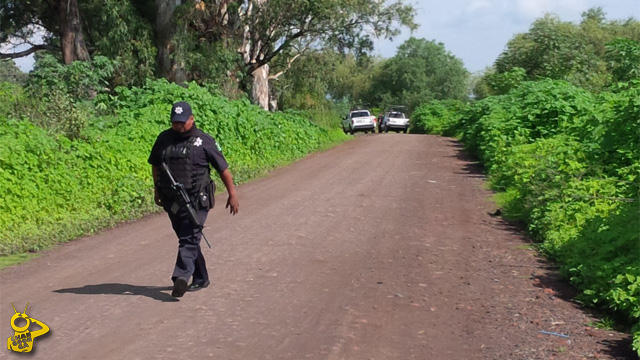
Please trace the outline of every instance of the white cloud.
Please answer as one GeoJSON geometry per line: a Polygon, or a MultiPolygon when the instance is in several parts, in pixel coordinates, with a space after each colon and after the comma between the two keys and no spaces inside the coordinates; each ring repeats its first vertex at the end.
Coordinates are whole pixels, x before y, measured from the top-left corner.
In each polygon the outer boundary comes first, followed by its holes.
{"type": "Polygon", "coordinates": [[[531,19],[540,17],[547,13],[553,13],[557,14],[561,17],[566,14],[581,13],[589,8],[589,2],[586,0],[517,0],[516,6],[519,12],[527,18],[531,19]]]}
{"type": "MultiPolygon", "coordinates": [[[[580,22],[582,12],[594,7],[602,7],[609,20],[633,17],[640,20],[640,0],[449,0],[445,2],[438,0],[408,0],[414,3],[417,10],[416,21],[421,26],[412,36],[445,43],[446,48],[463,61],[469,70],[476,71],[491,65],[503,50],[508,41],[516,34],[528,31],[533,21],[547,13],[554,13],[564,21],[580,22]]],[[[404,32],[392,41],[379,40],[375,42],[376,52],[385,57],[393,57],[396,48],[410,36],[409,31],[404,32]]]]}
{"type": "Polygon", "coordinates": [[[488,9],[492,8],[492,4],[490,1],[484,0],[473,0],[467,7],[466,9],[467,13],[472,13],[478,10],[487,9],[488,9]]]}

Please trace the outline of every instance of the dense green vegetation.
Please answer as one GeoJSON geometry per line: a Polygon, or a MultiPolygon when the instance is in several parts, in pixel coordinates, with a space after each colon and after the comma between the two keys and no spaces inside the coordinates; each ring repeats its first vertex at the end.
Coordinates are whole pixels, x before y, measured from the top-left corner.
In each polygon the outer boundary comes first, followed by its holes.
{"type": "MultiPolygon", "coordinates": [[[[404,0],[383,1],[345,0],[310,1],[306,0],[46,0],[5,0],[0,5],[0,44],[11,40],[29,45],[22,55],[37,51],[53,54],[67,65],[77,60],[87,61],[97,56],[103,56],[116,61],[113,82],[117,85],[142,86],[149,77],[159,77],[180,83],[195,81],[200,84],[217,83],[228,94],[246,93],[253,102],[268,110],[268,101],[276,102],[275,95],[270,85],[282,72],[286,72],[295,61],[304,61],[308,53],[320,50],[334,50],[341,53],[352,52],[359,55],[372,51],[374,37],[389,38],[399,34],[401,26],[415,29],[414,8],[404,0]],[[28,40],[36,32],[45,32],[42,44],[34,45],[28,40]]],[[[10,54],[0,54],[0,58],[13,56],[10,54]]]]}
{"type": "Polygon", "coordinates": [[[410,38],[398,47],[397,55],[381,63],[380,69],[373,77],[368,102],[380,105],[385,109],[387,105],[400,104],[408,106],[411,111],[420,104],[428,100],[463,99],[468,97],[466,85],[468,74],[461,61],[445,49],[444,44],[422,39],[410,38]]]}
{"type": "Polygon", "coordinates": [[[409,113],[420,104],[427,100],[466,99],[468,95],[467,84],[469,74],[460,60],[446,50],[444,44],[411,37],[399,46],[396,55],[387,59],[370,57],[366,55],[342,54],[331,51],[327,51],[310,55],[305,61],[294,64],[288,72],[289,76],[275,84],[282,107],[311,108],[328,104],[345,103],[365,104],[383,111],[390,105],[406,105],[409,113]]]}
{"type": "Polygon", "coordinates": [[[201,1],[59,0],[7,1],[0,4],[0,42],[26,43],[27,49],[17,54],[0,53],[0,102],[6,110],[0,117],[0,194],[0,255],[37,250],[155,210],[149,197],[150,181],[146,159],[152,141],[161,129],[168,127],[166,111],[178,99],[190,101],[196,110],[197,123],[221,142],[237,181],[245,181],[267,170],[347,138],[338,130],[340,119],[354,101],[369,90],[369,69],[380,61],[367,55],[372,49],[372,34],[361,29],[372,29],[380,38],[399,34],[399,25],[414,29],[414,9],[402,0],[379,2],[331,0],[321,2],[295,1],[201,1]],[[274,112],[261,112],[248,101],[264,106],[256,97],[255,82],[258,72],[269,86],[265,87],[274,112]],[[28,74],[21,73],[10,59],[35,53],[35,68],[28,74]],[[34,33],[44,36],[39,46],[30,42],[34,33]]]}
{"type": "MultiPolygon", "coordinates": [[[[168,115],[172,101],[183,99],[193,104],[197,125],[217,139],[230,163],[236,180],[242,182],[259,175],[276,166],[285,164],[344,139],[341,130],[314,125],[298,113],[268,113],[244,100],[231,101],[219,95],[214,88],[197,86],[194,82],[185,88],[159,80],[149,82],[142,88],[117,88],[114,95],[98,96],[92,104],[101,112],[85,120],[85,127],[72,123],[77,130],[74,137],[38,126],[18,113],[0,117],[0,194],[0,251],[3,255],[41,249],[57,242],[68,240],[124,220],[136,218],[158,209],[153,202],[150,168],[146,161],[151,147],[158,133],[169,126],[168,115]]],[[[21,108],[23,103],[30,101],[29,94],[16,85],[1,83],[0,98],[8,108],[21,108]]]]}
{"type": "Polygon", "coordinates": [[[400,26],[415,28],[414,9],[402,0],[384,2],[330,0],[318,2],[280,0],[258,1],[91,0],[9,1],[0,4],[0,43],[26,44],[26,50],[16,54],[0,53],[0,103],[6,111],[0,117],[0,214],[0,255],[35,250],[156,210],[149,197],[151,185],[146,157],[157,132],[168,126],[167,108],[178,99],[192,102],[198,125],[220,140],[237,181],[245,181],[275,167],[347,138],[338,129],[340,118],[350,107],[352,87],[342,85],[348,66],[364,74],[372,46],[372,31],[381,38],[399,34],[400,26]],[[321,75],[331,80],[310,84],[299,80],[298,74],[326,59],[346,66],[321,75]],[[35,67],[28,75],[21,73],[10,59],[36,53],[35,67]],[[251,105],[250,101],[266,109],[265,96],[276,112],[264,112],[251,105]],[[43,35],[37,46],[31,40],[35,34],[43,35]]]}
{"type": "Polygon", "coordinates": [[[338,120],[356,102],[382,111],[390,104],[408,105],[413,132],[456,136],[482,161],[505,217],[524,223],[542,251],[560,265],[565,276],[582,291],[580,302],[612,311],[634,334],[634,347],[640,352],[640,111],[640,22],[634,19],[608,21],[600,8],[588,10],[577,25],[549,14],[535,21],[527,32],[514,36],[491,68],[471,79],[463,64],[439,42],[410,37],[392,58],[371,57],[373,34],[386,39],[399,34],[400,26],[415,30],[414,9],[407,1],[285,0],[141,0],[7,0],[0,5],[0,43],[27,41],[36,33],[45,34],[42,43],[17,54],[0,54],[0,148],[0,255],[32,252],[159,209],[153,203],[150,170],[146,160],[155,135],[169,126],[167,113],[172,103],[178,99],[192,102],[197,124],[219,140],[237,181],[244,181],[344,139],[338,120]],[[36,52],[36,66],[30,74],[22,74],[9,59],[36,52]]]}
{"type": "Polygon", "coordinates": [[[640,37],[638,22],[628,21],[623,24],[598,19],[599,29],[589,28],[603,36],[582,38],[584,42],[604,51],[587,53],[590,61],[564,54],[569,48],[567,43],[538,40],[541,30],[548,37],[572,41],[577,38],[564,39],[566,34],[580,35],[585,24],[594,27],[591,10],[579,26],[546,17],[535,22],[529,33],[517,35],[496,63],[496,71],[484,76],[484,87],[494,94],[476,102],[438,101],[424,104],[414,112],[414,131],[458,137],[483,163],[505,217],[525,223],[532,238],[539,242],[541,250],[560,265],[563,273],[582,292],[579,298],[584,304],[610,310],[624,324],[629,325],[634,336],[634,348],[640,352],[640,77],[639,71],[640,37]],[[524,46],[532,52],[515,51],[516,45],[532,39],[534,44],[547,46],[538,52],[535,46],[524,46]],[[586,64],[600,64],[601,72],[594,74],[586,64]],[[617,38],[612,35],[634,33],[636,38],[617,38]],[[509,67],[506,63],[516,63],[529,68],[509,67]],[[551,48],[549,44],[565,44],[551,48]]]}
{"type": "Polygon", "coordinates": [[[546,78],[565,80],[584,89],[595,91],[605,90],[613,83],[628,81],[637,77],[640,70],[640,49],[636,46],[640,38],[640,22],[632,18],[624,20],[606,20],[602,8],[594,8],[583,13],[581,22],[577,24],[563,21],[552,14],[535,20],[528,32],[519,34],[509,41],[504,52],[497,59],[494,66],[476,86],[474,92],[477,98],[506,93],[517,80],[535,80],[546,78]]]}

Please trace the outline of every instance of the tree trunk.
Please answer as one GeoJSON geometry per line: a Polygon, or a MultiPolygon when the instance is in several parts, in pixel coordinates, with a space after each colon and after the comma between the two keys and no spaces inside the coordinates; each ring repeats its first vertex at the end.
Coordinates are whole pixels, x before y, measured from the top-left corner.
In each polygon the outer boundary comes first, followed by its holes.
{"type": "Polygon", "coordinates": [[[176,30],[176,25],[173,14],[176,8],[183,2],[180,0],[156,0],[156,32],[158,53],[156,59],[156,72],[158,76],[167,79],[168,81],[180,84],[184,83],[187,79],[183,66],[179,61],[175,61],[172,57],[178,50],[173,40],[176,30]]]}
{"type": "MultiPolygon", "coordinates": [[[[269,110],[269,65],[267,64],[255,68],[256,61],[264,54],[260,54],[258,50],[261,46],[260,41],[256,41],[259,37],[252,33],[254,30],[254,24],[245,24],[242,37],[242,44],[238,51],[243,55],[244,63],[248,70],[248,74],[251,79],[251,91],[250,98],[252,102],[266,110],[269,110]]],[[[254,2],[249,1],[245,16],[249,18],[254,10],[254,2]]],[[[257,6],[263,3],[267,0],[254,0],[257,6]]]]}
{"type": "Polygon", "coordinates": [[[273,92],[270,94],[269,105],[269,111],[274,112],[278,110],[278,97],[273,92]]]}
{"type": "Polygon", "coordinates": [[[87,61],[91,59],[83,36],[80,15],[78,7],[77,0],[59,0],[60,35],[63,60],[66,65],[76,60],[87,61]]]}
{"type": "Polygon", "coordinates": [[[266,110],[269,110],[269,65],[265,64],[254,71],[251,75],[252,79],[251,98],[252,102],[266,110]]]}

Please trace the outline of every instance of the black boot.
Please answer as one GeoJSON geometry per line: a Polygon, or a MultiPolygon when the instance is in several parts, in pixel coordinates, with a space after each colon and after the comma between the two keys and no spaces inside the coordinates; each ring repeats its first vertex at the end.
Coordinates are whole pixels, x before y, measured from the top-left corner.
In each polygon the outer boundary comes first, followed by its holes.
{"type": "Polygon", "coordinates": [[[191,282],[193,283],[188,286],[188,291],[196,291],[207,287],[210,285],[210,281],[208,280],[203,281],[205,282],[191,282]]]}
{"type": "Polygon", "coordinates": [[[187,290],[187,283],[188,285],[187,279],[183,278],[177,278],[174,283],[174,286],[172,291],[171,296],[176,297],[178,298],[183,296],[187,290]]]}

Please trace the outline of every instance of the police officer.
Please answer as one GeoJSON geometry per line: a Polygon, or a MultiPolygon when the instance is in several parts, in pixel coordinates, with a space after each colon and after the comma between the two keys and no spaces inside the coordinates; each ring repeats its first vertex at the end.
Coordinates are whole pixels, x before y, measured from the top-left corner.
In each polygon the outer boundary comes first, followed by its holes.
{"type": "Polygon", "coordinates": [[[155,202],[167,212],[174,230],[179,240],[178,254],[172,277],[174,283],[172,297],[182,297],[187,290],[194,291],[207,287],[210,283],[205,261],[200,245],[202,230],[191,221],[185,209],[180,207],[170,187],[169,177],[161,169],[162,163],[166,163],[176,182],[183,184],[195,208],[200,224],[204,224],[209,210],[213,207],[215,186],[210,177],[210,165],[219,173],[228,193],[227,207],[233,216],[239,211],[239,205],[231,172],[218,144],[211,136],[196,127],[191,107],[187,102],[177,102],[171,108],[171,128],[160,133],[153,146],[148,161],[152,166],[152,171],[155,187],[155,202]],[[188,285],[188,280],[193,277],[192,283],[188,285]]]}

